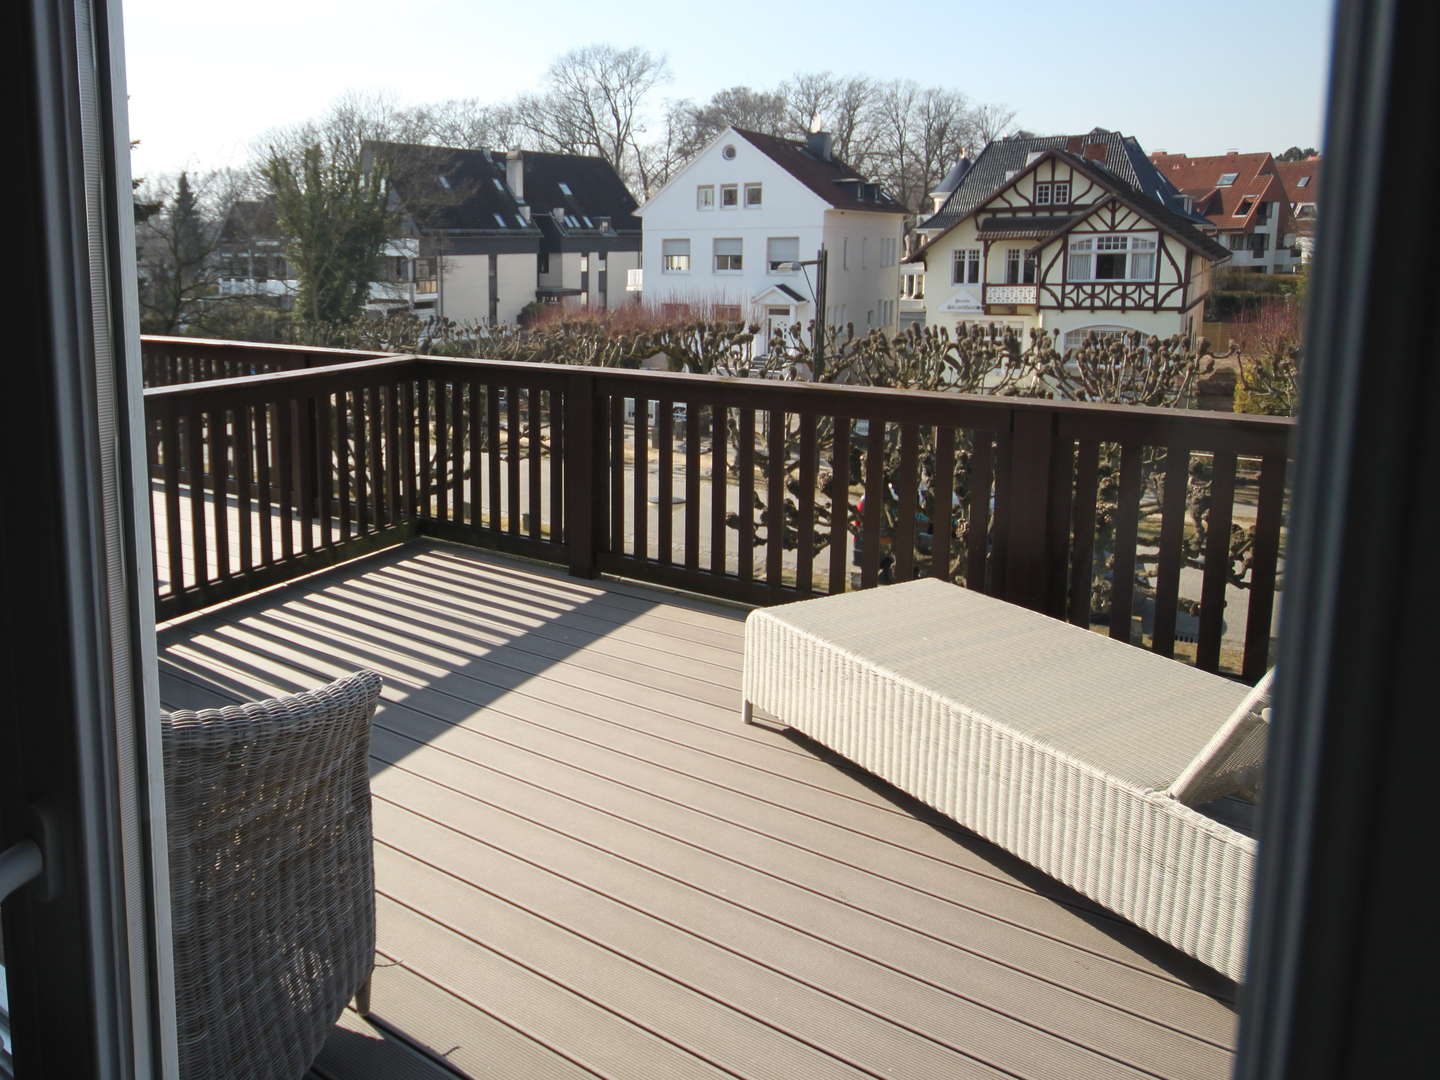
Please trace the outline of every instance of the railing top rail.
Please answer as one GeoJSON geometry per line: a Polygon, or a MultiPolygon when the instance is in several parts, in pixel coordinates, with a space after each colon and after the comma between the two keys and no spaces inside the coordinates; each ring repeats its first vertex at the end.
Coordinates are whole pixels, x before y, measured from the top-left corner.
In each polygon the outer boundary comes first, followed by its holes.
{"type": "Polygon", "coordinates": [[[222,339],[207,339],[192,337],[141,334],[141,345],[153,345],[211,349],[241,352],[292,352],[308,356],[344,356],[356,359],[372,359],[402,355],[378,350],[361,350],[279,343],[237,341],[222,339]]]}
{"type": "Polygon", "coordinates": [[[225,396],[256,391],[275,386],[287,387],[291,385],[330,381],[351,374],[361,374],[393,367],[404,367],[416,363],[418,358],[413,355],[396,354],[338,364],[245,376],[241,376],[147,388],[143,389],[143,397],[147,402],[151,400],[173,402],[196,396],[219,395],[225,396]]]}

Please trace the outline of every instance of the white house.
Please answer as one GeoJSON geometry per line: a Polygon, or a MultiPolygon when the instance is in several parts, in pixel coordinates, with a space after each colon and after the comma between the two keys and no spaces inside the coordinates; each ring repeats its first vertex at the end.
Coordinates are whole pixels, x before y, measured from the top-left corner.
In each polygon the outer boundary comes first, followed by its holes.
{"type": "Polygon", "coordinates": [[[926,325],[948,327],[978,323],[1015,331],[1049,330],[1062,351],[1080,343],[1086,333],[1115,334],[1136,330],[1146,335],[1198,334],[1213,268],[1231,255],[1207,233],[1207,221],[1188,210],[1182,197],[1157,175],[1133,140],[1097,129],[1092,142],[1082,137],[1057,137],[1034,149],[1025,144],[1039,140],[1003,140],[986,147],[937,215],[921,225],[923,244],[906,264],[906,275],[925,274],[926,325]],[[1109,158],[1113,153],[1131,169],[1128,177],[1109,158]]]}
{"type": "Polygon", "coordinates": [[[857,334],[877,327],[893,333],[898,325],[899,265],[906,209],[833,155],[831,136],[819,132],[800,142],[733,128],[728,128],[685,165],[637,211],[643,222],[643,299],[662,310],[680,308],[757,322],[762,328],[758,349],[765,352],[773,327],[808,323],[816,317],[817,266],[812,264],[823,247],[828,260],[823,317],[828,325],[854,324],[857,334]]]}

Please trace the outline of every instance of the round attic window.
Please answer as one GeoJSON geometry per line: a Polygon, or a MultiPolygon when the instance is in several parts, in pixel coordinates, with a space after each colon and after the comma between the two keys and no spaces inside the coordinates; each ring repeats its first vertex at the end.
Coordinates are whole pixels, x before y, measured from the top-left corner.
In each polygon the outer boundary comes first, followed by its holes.
{"type": "Polygon", "coordinates": [[[722,157],[727,160],[733,160],[736,155],[736,147],[732,144],[726,144],[722,150],[722,157]]]}

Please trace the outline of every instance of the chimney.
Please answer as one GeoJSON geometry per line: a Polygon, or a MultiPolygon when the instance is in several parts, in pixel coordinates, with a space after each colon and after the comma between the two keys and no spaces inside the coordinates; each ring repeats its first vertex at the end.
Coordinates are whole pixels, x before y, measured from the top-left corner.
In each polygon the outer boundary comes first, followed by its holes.
{"type": "Polygon", "coordinates": [[[1106,160],[1106,146],[1102,143],[1092,143],[1085,146],[1083,156],[1086,159],[1102,163],[1106,160]]]}
{"type": "Polygon", "coordinates": [[[833,136],[827,132],[811,132],[806,139],[806,150],[813,156],[822,161],[828,162],[832,160],[833,150],[833,136]]]}
{"type": "Polygon", "coordinates": [[[506,182],[517,201],[524,202],[523,151],[511,151],[506,154],[505,168],[506,172],[506,182]]]}
{"type": "Polygon", "coordinates": [[[1067,140],[1065,149],[1071,153],[1080,154],[1082,146],[1082,140],[1080,136],[1069,136],[1067,140]]]}
{"type": "Polygon", "coordinates": [[[1226,152],[1226,156],[1238,156],[1238,148],[1227,148],[1226,152]]]}

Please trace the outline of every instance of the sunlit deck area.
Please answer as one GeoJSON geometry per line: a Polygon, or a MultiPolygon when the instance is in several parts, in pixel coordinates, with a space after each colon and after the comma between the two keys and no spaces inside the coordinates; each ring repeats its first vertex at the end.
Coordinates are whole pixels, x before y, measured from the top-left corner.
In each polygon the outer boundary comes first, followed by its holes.
{"type": "Polygon", "coordinates": [[[161,628],[161,697],[167,708],[212,706],[310,688],[361,666],[382,673],[386,686],[371,738],[380,944],[371,1023],[348,1013],[315,1068],[324,1077],[716,1077],[1157,1077],[1196,1080],[1228,1076],[1234,1032],[1234,985],[799,737],[739,722],[742,608],[632,584],[571,578],[559,569],[438,542],[414,542],[161,628]]]}

